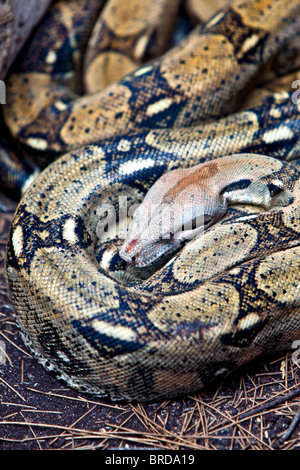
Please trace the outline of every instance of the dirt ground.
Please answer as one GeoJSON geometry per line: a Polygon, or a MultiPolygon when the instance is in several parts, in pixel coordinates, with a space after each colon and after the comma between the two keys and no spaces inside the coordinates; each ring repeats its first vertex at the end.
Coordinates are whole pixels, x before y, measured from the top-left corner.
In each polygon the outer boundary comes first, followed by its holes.
{"type": "Polygon", "coordinates": [[[54,378],[33,359],[21,340],[12,316],[6,288],[4,262],[8,232],[15,205],[1,196],[0,201],[7,209],[0,211],[0,450],[99,449],[201,450],[205,449],[230,450],[249,449],[253,450],[300,449],[300,426],[298,426],[300,414],[300,371],[291,358],[291,354],[272,356],[252,364],[231,376],[227,381],[201,393],[181,399],[143,405],[106,402],[72,390],[54,378]]]}

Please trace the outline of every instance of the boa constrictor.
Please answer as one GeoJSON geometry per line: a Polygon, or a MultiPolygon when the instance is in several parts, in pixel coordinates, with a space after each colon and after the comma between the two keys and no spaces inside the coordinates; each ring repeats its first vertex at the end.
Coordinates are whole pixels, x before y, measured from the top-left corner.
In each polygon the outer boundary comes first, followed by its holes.
{"type": "Polygon", "coordinates": [[[42,364],[73,387],[111,399],[154,400],[196,391],[261,354],[291,347],[292,341],[300,338],[300,177],[296,159],[299,154],[299,104],[292,91],[264,91],[252,101],[245,93],[265,77],[273,78],[281,71],[292,72],[299,50],[300,2],[260,0],[239,1],[225,7],[165,52],[163,38],[172,36],[167,20],[174,24],[178,2],[162,0],[146,2],[112,0],[102,8],[100,0],[56,1],[26,46],[7,79],[7,104],[2,107],[6,125],[23,154],[32,156],[41,167],[60,156],[38,175],[23,176],[30,166],[7,159],[8,151],[3,151],[2,166],[15,171],[5,171],[8,190],[18,184],[24,194],[14,216],[7,250],[7,280],[17,322],[24,340],[42,364]],[[169,241],[151,238],[149,247],[134,251],[143,234],[136,234],[124,244],[122,228],[131,206],[141,203],[148,189],[156,182],[169,203],[187,183],[162,176],[169,171],[199,165],[196,177],[188,177],[189,184],[206,191],[205,207],[211,211],[210,220],[221,200],[232,204],[220,213],[222,219],[188,242],[172,256],[144,268],[126,265],[124,257],[138,265],[147,264],[169,241]],[[210,199],[211,190],[215,189],[221,198],[210,199]],[[81,84],[76,77],[79,69],[84,71],[81,84]],[[106,227],[99,237],[99,226],[106,227]],[[108,218],[109,206],[115,209],[108,218]],[[118,76],[122,67],[126,76],[118,76]],[[108,223],[115,218],[116,225],[108,223]]]}

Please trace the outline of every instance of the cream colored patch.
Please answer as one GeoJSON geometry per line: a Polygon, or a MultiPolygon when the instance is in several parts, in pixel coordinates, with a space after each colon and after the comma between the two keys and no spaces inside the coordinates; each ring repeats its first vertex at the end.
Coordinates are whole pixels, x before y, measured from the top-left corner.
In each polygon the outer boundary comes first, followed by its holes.
{"type": "Polygon", "coordinates": [[[273,143],[277,141],[286,140],[291,139],[294,135],[293,131],[287,126],[282,125],[279,128],[267,131],[264,133],[263,138],[264,142],[269,143],[273,143]]]}
{"type": "Polygon", "coordinates": [[[68,107],[69,106],[65,103],[59,100],[60,101],[55,102],[54,105],[59,111],[63,111],[67,109],[68,107]]]}
{"type": "Polygon", "coordinates": [[[130,141],[126,139],[122,139],[119,143],[117,148],[118,150],[123,152],[127,152],[131,149],[131,145],[130,141]]]}
{"type": "Polygon", "coordinates": [[[57,356],[61,357],[59,358],[61,359],[65,362],[70,362],[70,359],[63,351],[57,350],[56,351],[57,356]]]}
{"type": "Polygon", "coordinates": [[[283,189],[284,188],[284,184],[283,181],[282,181],[278,179],[272,179],[271,183],[272,181],[272,185],[273,184],[278,187],[283,189]]]}
{"type": "Polygon", "coordinates": [[[55,51],[54,50],[50,50],[47,55],[45,59],[45,62],[50,65],[54,64],[57,60],[57,55],[55,51]]]}
{"type": "Polygon", "coordinates": [[[256,45],[259,39],[259,36],[258,36],[254,34],[255,35],[253,35],[249,37],[245,40],[239,53],[240,56],[247,52],[253,47],[256,45]]]}
{"type": "Polygon", "coordinates": [[[101,320],[95,320],[90,324],[96,331],[100,333],[122,341],[136,341],[137,337],[135,331],[128,327],[123,326],[119,325],[115,325],[101,320]]]}
{"type": "Polygon", "coordinates": [[[44,242],[50,234],[49,231],[45,230],[44,230],[40,232],[39,231],[39,236],[44,242]]]}
{"type": "Polygon", "coordinates": [[[37,150],[44,151],[46,150],[48,146],[48,142],[44,139],[40,138],[35,138],[31,137],[33,138],[29,138],[25,141],[28,146],[37,150]]]}
{"type": "Polygon", "coordinates": [[[137,171],[144,169],[153,167],[155,164],[155,160],[151,158],[149,158],[143,159],[142,157],[132,161],[128,161],[120,165],[119,170],[120,174],[125,175],[129,174],[129,175],[137,171]]]}
{"type": "Polygon", "coordinates": [[[134,51],[134,56],[137,61],[139,61],[142,59],[146,49],[149,42],[149,34],[144,34],[146,35],[142,35],[137,42],[134,51]]]}
{"type": "Polygon", "coordinates": [[[146,111],[146,115],[148,116],[152,116],[161,112],[169,108],[173,102],[171,98],[166,98],[149,105],[146,111]]]}
{"type": "Polygon", "coordinates": [[[282,117],[280,116],[282,115],[280,110],[276,108],[272,108],[274,109],[271,109],[269,113],[271,117],[278,118],[282,117]]]}
{"type": "Polygon", "coordinates": [[[273,97],[275,98],[278,103],[279,103],[289,98],[289,93],[285,91],[279,91],[274,93],[273,92],[273,97]]]}
{"type": "Polygon", "coordinates": [[[111,266],[110,265],[112,259],[115,254],[115,250],[113,249],[109,249],[111,250],[106,250],[101,259],[101,263],[100,264],[102,268],[106,270],[107,269],[111,266]]]}
{"type": "Polygon", "coordinates": [[[250,328],[256,324],[260,321],[260,316],[254,313],[250,313],[245,317],[241,319],[240,319],[237,325],[238,330],[242,330],[250,328]]]}
{"type": "Polygon", "coordinates": [[[75,232],[76,226],[75,220],[71,218],[69,219],[67,219],[64,225],[63,232],[63,238],[67,241],[72,244],[75,244],[79,241],[75,232]]]}
{"type": "Polygon", "coordinates": [[[215,25],[217,22],[221,20],[224,15],[224,13],[222,12],[218,14],[211,19],[206,25],[206,27],[210,27],[215,25]]]}
{"type": "Polygon", "coordinates": [[[43,252],[44,250],[47,254],[48,253],[52,254],[57,252],[57,247],[53,246],[49,246],[47,247],[43,247],[43,252]]]}
{"type": "Polygon", "coordinates": [[[13,232],[12,239],[12,243],[13,247],[16,257],[19,257],[22,251],[23,247],[24,240],[23,239],[23,234],[22,227],[19,225],[17,225],[17,226],[13,232]]]}
{"type": "Polygon", "coordinates": [[[150,66],[145,66],[140,68],[135,72],[135,76],[140,76],[150,71],[153,68],[150,66]]]}
{"type": "MultiPolygon", "coordinates": [[[[99,168],[100,166],[100,160],[105,159],[106,157],[106,155],[104,149],[98,145],[92,145],[89,149],[89,151],[92,153],[87,153],[85,157],[86,164],[92,160],[92,158],[95,159],[99,160],[99,168]]],[[[83,151],[83,155],[85,153],[84,149],[83,151]]],[[[103,162],[105,166],[106,163],[107,162],[103,162]]],[[[80,153],[80,150],[77,152],[80,153]]]]}
{"type": "Polygon", "coordinates": [[[257,218],[257,215],[255,214],[251,215],[248,215],[240,217],[237,219],[235,220],[238,221],[246,221],[257,218]]]}

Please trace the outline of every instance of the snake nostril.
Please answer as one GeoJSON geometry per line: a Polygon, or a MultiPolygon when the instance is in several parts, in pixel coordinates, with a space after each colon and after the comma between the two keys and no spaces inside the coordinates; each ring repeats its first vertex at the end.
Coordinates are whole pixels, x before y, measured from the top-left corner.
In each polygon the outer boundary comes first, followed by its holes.
{"type": "Polygon", "coordinates": [[[124,251],[129,254],[130,254],[130,252],[134,249],[138,242],[138,240],[136,239],[134,239],[130,241],[125,248],[125,250],[124,251]]]}
{"type": "Polygon", "coordinates": [[[138,257],[139,256],[136,255],[132,256],[130,262],[133,266],[137,266],[138,264],[138,257]]]}

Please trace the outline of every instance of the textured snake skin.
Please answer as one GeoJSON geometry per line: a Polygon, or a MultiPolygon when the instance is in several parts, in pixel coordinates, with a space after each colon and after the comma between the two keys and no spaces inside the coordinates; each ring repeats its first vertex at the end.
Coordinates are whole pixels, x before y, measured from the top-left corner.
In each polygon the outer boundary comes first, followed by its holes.
{"type": "Polygon", "coordinates": [[[166,18],[174,24],[179,4],[175,1],[125,2],[112,1],[105,5],[95,0],[56,2],[33,35],[7,80],[7,105],[3,107],[5,122],[19,149],[43,167],[58,157],[34,179],[20,180],[20,190],[25,192],[13,220],[7,254],[7,278],[16,318],[24,341],[42,364],[74,387],[111,399],[152,400],[193,392],[222,377],[259,355],[291,347],[292,341],[300,338],[300,190],[299,168],[296,159],[299,154],[299,104],[294,90],[269,92],[247,102],[249,91],[266,77],[276,75],[280,66],[288,71],[299,51],[300,2],[257,0],[236,2],[226,7],[202,25],[196,26],[183,40],[166,51],[162,36],[170,42],[172,29],[166,26],[166,18]],[[208,188],[212,177],[223,179],[221,157],[246,153],[232,171],[220,190],[246,192],[257,176],[270,202],[268,206],[261,204],[258,197],[230,205],[224,217],[167,259],[145,268],[130,266],[120,256],[128,208],[141,202],[155,181],[170,170],[209,163],[208,188]],[[105,236],[99,237],[99,228],[106,216],[98,208],[115,207],[116,230],[106,229],[105,236]],[[83,70],[82,82],[78,83],[77,70],[83,70]],[[117,74],[124,64],[124,77],[117,74]],[[289,56],[288,66],[282,59],[289,56]]]}

